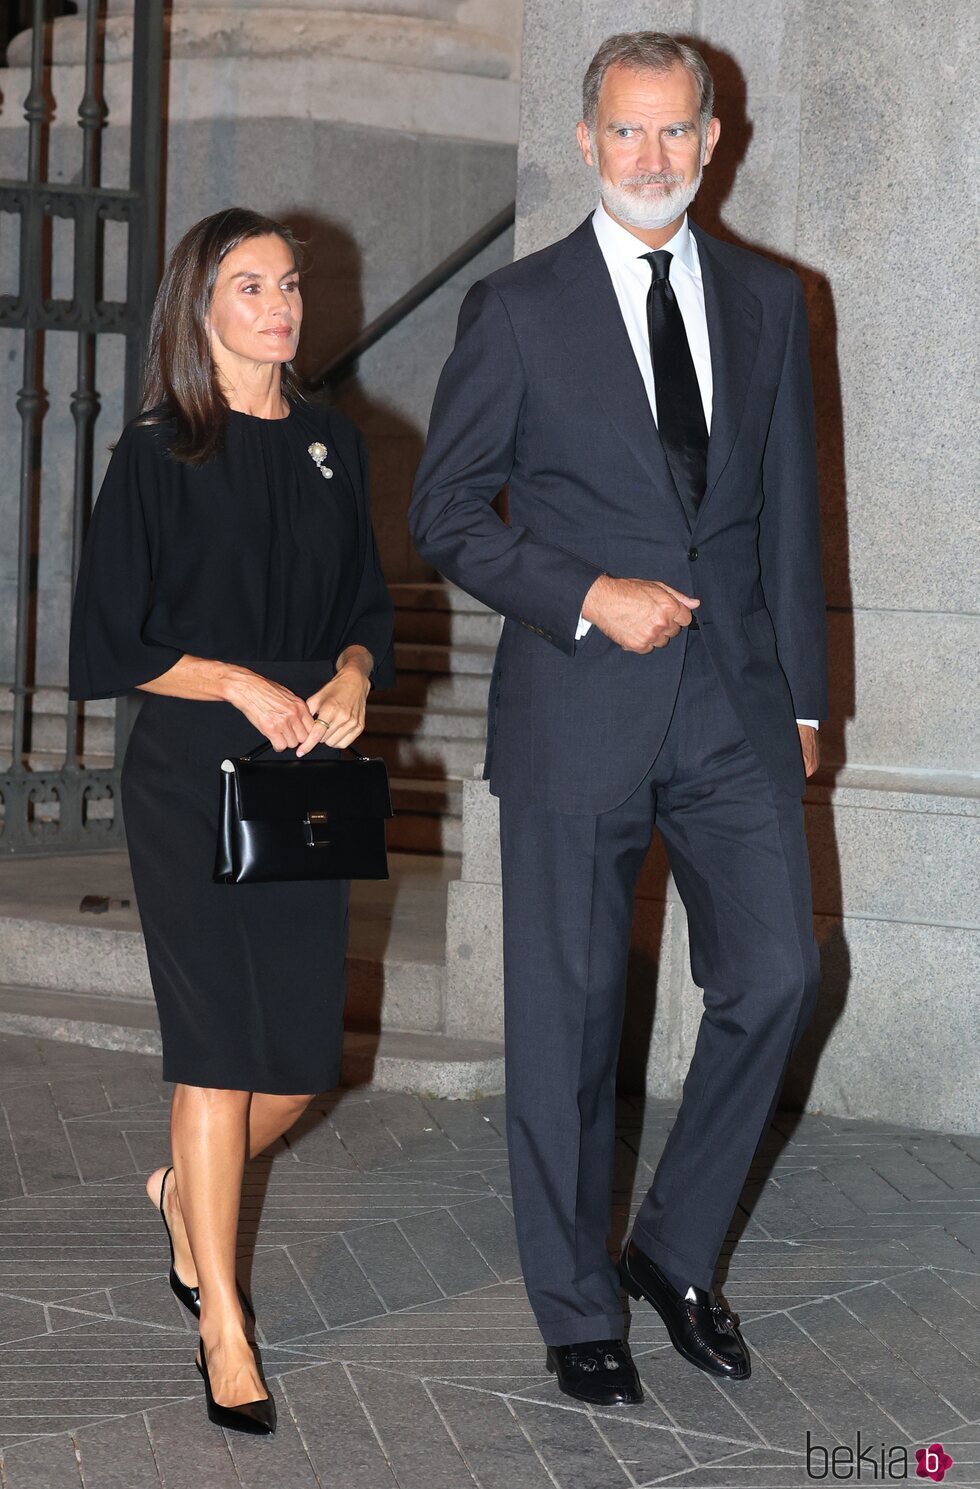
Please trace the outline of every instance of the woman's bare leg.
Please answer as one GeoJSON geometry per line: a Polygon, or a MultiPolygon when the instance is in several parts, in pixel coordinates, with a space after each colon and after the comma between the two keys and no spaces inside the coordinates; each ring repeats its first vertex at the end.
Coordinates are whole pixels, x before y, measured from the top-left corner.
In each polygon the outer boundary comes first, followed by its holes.
{"type": "Polygon", "coordinates": [[[246,1149],[249,1093],[176,1085],[171,1114],[171,1146],[180,1206],[201,1292],[200,1331],[215,1400],[229,1407],[266,1396],[244,1329],[244,1322],[236,1287],[236,1253],[241,1186],[246,1149]]]}
{"type": "MultiPolygon", "coordinates": [[[[274,1095],[267,1093],[252,1093],[248,1109],[249,1159],[257,1157],[290,1128],[304,1111],[313,1097],[306,1095],[274,1095]]],[[[198,1286],[198,1278],[182,1212],[176,1176],[172,1175],[168,1181],[164,1198],[165,1217],[173,1240],[176,1272],[179,1278],[189,1286],[198,1286]]],[[[163,1179],[167,1169],[165,1165],[154,1171],[146,1181],[146,1191],[152,1203],[158,1207],[163,1179]]]]}
{"type": "MultiPolygon", "coordinates": [[[[182,1241],[190,1253],[191,1267],[201,1291],[201,1337],[208,1356],[208,1368],[215,1400],[221,1405],[235,1405],[267,1395],[246,1337],[236,1282],[236,1255],[242,1176],[247,1149],[260,1152],[295,1120],[301,1109],[300,1098],[266,1097],[260,1101],[247,1092],[176,1085],[171,1112],[171,1141],[174,1164],[174,1203],[172,1211],[176,1232],[184,1230],[182,1241]]],[[[178,1273],[187,1284],[194,1285],[178,1264],[178,1273]]],[[[175,1259],[178,1247],[175,1233],[175,1259]]]]}

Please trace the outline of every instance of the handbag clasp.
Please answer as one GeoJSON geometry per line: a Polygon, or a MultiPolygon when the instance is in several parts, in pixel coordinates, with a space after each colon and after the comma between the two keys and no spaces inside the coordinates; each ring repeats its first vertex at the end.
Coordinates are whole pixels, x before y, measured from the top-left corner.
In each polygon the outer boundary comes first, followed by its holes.
{"type": "Polygon", "coordinates": [[[327,827],[329,814],[325,811],[309,811],[304,820],[307,837],[307,845],[314,848],[329,846],[331,841],[327,836],[327,827]]]}

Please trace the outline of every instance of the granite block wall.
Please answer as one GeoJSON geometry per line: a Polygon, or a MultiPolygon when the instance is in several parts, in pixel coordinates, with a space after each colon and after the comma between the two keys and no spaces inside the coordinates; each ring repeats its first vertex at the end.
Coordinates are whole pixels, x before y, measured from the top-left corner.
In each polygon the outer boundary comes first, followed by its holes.
{"type": "MultiPolygon", "coordinates": [[[[595,185],[574,144],[582,74],[597,44],[612,31],[661,28],[695,42],[713,67],[723,135],[692,213],[707,230],[793,265],[807,290],[818,425],[832,679],[832,712],[820,731],[825,770],[807,794],[807,816],[824,984],[820,1009],[789,1074],[787,1096],[813,1109],[971,1131],[980,1123],[980,1062],[974,999],[980,967],[976,886],[980,773],[976,658],[980,649],[975,423],[977,277],[972,273],[977,181],[977,99],[966,68],[980,41],[976,8],[951,0],[926,8],[912,0],[680,0],[676,3],[528,0],[525,16],[516,252],[524,255],[569,232],[595,204],[595,185]]],[[[656,1094],[678,1096],[696,1033],[701,999],[690,978],[685,917],[658,849],[654,848],[638,894],[622,1079],[656,1094]]],[[[499,880],[492,797],[475,781],[465,795],[463,876],[449,900],[449,1017],[474,1032],[500,1031],[499,880]]]]}
{"type": "MultiPolygon", "coordinates": [[[[438,133],[453,126],[436,110],[428,128],[410,128],[393,107],[390,127],[364,127],[333,117],[250,117],[214,83],[216,117],[210,117],[198,96],[181,116],[182,73],[174,66],[172,116],[167,127],[165,246],[168,251],[194,220],[236,202],[288,221],[306,245],[305,322],[298,367],[311,375],[514,197],[516,159],[507,83],[500,83],[495,139],[438,133]]],[[[385,571],[392,581],[420,580],[431,576],[407,540],[406,510],[438,374],[452,344],[459,304],[469,282],[513,257],[513,237],[507,233],[365,357],[337,401],[366,431],[372,462],[375,519],[385,571]]],[[[50,407],[44,423],[38,550],[37,683],[62,686],[66,676],[74,432],[69,403],[75,372],[75,337],[53,332],[44,341],[44,381],[50,407]]],[[[13,676],[20,427],[15,402],[22,378],[22,333],[0,329],[0,529],[12,538],[0,547],[0,681],[13,676]]],[[[101,337],[97,376],[102,405],[96,428],[96,490],[122,420],[122,338],[101,337]]],[[[80,133],[75,122],[75,69],[55,68],[52,79],[60,105],[49,142],[51,180],[72,180],[80,166],[80,133]]],[[[103,180],[118,184],[128,179],[126,63],[109,70],[110,126],[105,135],[103,180]]],[[[0,116],[0,175],[15,179],[24,169],[21,100],[26,75],[17,68],[9,70],[0,116]]],[[[126,244],[124,226],[109,223],[106,296],[123,296],[126,244]]],[[[52,255],[52,294],[70,294],[72,230],[59,222],[52,255]]],[[[0,222],[0,285],[14,291],[18,255],[12,218],[0,222]]]]}

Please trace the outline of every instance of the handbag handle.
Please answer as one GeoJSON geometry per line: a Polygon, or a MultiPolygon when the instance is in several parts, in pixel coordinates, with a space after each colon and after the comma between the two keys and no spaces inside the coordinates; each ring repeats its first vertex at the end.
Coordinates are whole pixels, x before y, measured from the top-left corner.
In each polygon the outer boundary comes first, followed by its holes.
{"type": "MultiPolygon", "coordinates": [[[[269,740],[265,739],[246,754],[236,757],[242,760],[249,761],[263,752],[272,748],[269,740]]],[[[360,752],[352,745],[349,745],[344,748],[350,751],[357,760],[366,761],[370,758],[360,752]]]]}

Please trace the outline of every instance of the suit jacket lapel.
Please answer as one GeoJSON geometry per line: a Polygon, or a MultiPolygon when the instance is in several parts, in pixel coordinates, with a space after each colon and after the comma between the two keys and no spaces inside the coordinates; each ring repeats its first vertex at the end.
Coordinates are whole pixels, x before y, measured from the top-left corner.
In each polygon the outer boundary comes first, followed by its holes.
{"type": "Polygon", "coordinates": [[[712,416],[708,448],[706,491],[698,512],[699,519],[731,455],[741,422],[746,396],[757,354],[761,327],[761,306],[758,300],[722,263],[709,237],[692,224],[699,250],[713,379],[712,416]]]}
{"type": "Polygon", "coordinates": [[[688,521],[674,484],[608,270],[596,240],[590,217],[566,240],[566,251],[554,269],[565,285],[557,300],[561,335],[592,382],[596,398],[657,489],[671,493],[687,527],[688,521]]]}

